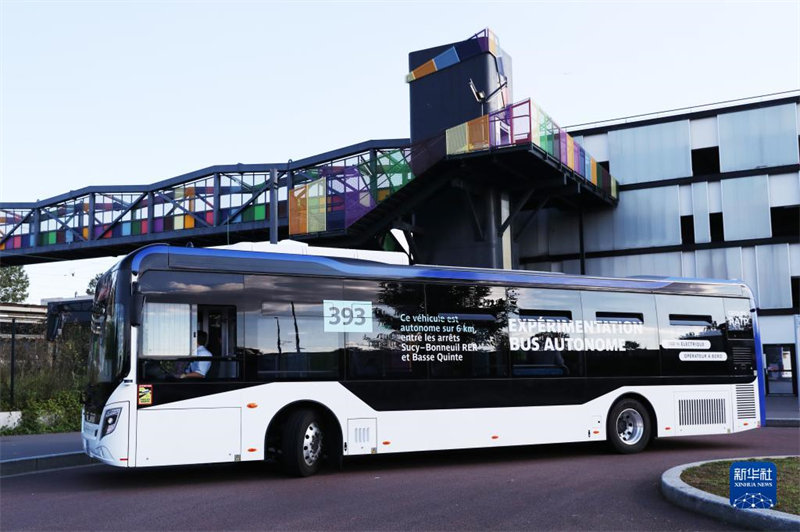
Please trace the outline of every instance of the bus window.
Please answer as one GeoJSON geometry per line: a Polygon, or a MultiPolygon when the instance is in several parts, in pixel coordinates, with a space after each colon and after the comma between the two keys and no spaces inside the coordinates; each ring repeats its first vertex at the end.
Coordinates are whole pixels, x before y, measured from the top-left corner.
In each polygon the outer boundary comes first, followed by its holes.
{"type": "Polygon", "coordinates": [[[274,276],[246,276],[245,281],[245,290],[241,308],[244,324],[244,352],[251,370],[248,379],[263,381],[309,379],[324,380],[337,379],[339,375],[342,332],[329,330],[325,325],[324,300],[341,300],[341,282],[332,279],[305,278],[274,276]]]}
{"type": "Polygon", "coordinates": [[[347,280],[344,285],[344,300],[358,304],[369,311],[370,321],[368,328],[357,323],[341,324],[345,330],[348,359],[348,379],[410,379],[427,377],[428,360],[420,349],[429,328],[434,325],[425,320],[424,292],[422,284],[387,281],[347,280]]]}
{"type": "Polygon", "coordinates": [[[434,329],[426,334],[420,350],[430,356],[430,378],[468,378],[503,377],[507,375],[508,344],[506,325],[506,293],[504,288],[478,285],[438,285],[430,284],[425,287],[426,315],[439,321],[432,322],[434,329]]]}
{"type": "Polygon", "coordinates": [[[722,299],[705,297],[677,295],[655,295],[659,313],[659,330],[662,353],[662,373],[667,376],[686,375],[725,375],[732,373],[732,361],[726,353],[726,343],[723,333],[725,317],[722,299]],[[688,315],[687,310],[693,313],[688,315]]]}
{"type": "Polygon", "coordinates": [[[645,376],[658,376],[660,372],[658,339],[655,300],[653,295],[647,294],[600,292],[581,291],[584,316],[585,351],[588,377],[645,376]]]}
{"type": "Polygon", "coordinates": [[[509,312],[508,318],[509,340],[511,355],[512,375],[516,377],[579,377],[583,375],[582,351],[583,347],[582,314],[579,293],[575,291],[523,288],[512,288],[508,290],[509,312]]]}

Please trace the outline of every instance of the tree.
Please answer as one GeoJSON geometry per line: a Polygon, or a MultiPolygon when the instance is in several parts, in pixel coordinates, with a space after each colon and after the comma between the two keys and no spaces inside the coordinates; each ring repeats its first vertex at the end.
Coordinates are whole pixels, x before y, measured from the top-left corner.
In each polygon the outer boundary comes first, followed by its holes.
{"type": "Polygon", "coordinates": [[[21,303],[25,301],[28,295],[29,281],[27,274],[22,266],[5,266],[0,268],[0,302],[5,303],[21,303]]]}
{"type": "Polygon", "coordinates": [[[95,291],[96,291],[97,285],[101,277],[103,276],[103,272],[102,272],[95,275],[89,282],[86,291],[86,295],[94,295],[95,291]]]}

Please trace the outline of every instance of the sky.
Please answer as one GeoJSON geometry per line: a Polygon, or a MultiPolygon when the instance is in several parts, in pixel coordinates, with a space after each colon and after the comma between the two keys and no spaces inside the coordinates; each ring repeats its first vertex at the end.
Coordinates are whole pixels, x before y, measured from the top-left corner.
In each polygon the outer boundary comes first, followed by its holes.
{"type": "MultiPolygon", "coordinates": [[[[531,98],[563,126],[800,89],[800,0],[687,2],[525,1],[182,1],[28,1],[0,0],[0,202],[32,202],[91,185],[146,184],[216,164],[286,162],[370,139],[401,138],[409,136],[408,52],[465,39],[489,26],[513,61],[513,100],[531,98]]],[[[89,280],[119,258],[26,266],[31,281],[28,302],[83,294],[89,280]]]]}

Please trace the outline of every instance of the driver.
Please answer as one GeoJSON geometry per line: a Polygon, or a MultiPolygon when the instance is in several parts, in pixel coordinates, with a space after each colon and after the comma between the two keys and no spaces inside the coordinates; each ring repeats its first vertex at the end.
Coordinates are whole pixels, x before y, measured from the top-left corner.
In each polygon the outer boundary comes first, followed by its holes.
{"type": "Polygon", "coordinates": [[[209,370],[211,365],[211,360],[199,360],[204,357],[212,357],[212,354],[206,347],[208,336],[205,331],[199,330],[197,333],[197,346],[191,355],[196,358],[191,362],[180,376],[181,379],[192,378],[204,378],[209,370]]]}

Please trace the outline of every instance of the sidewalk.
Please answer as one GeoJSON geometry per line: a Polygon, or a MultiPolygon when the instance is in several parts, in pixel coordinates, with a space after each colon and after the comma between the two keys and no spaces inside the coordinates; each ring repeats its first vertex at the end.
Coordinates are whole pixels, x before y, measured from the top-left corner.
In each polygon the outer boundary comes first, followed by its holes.
{"type": "MultiPolygon", "coordinates": [[[[0,437],[0,477],[15,474],[93,463],[83,452],[80,432],[11,436],[0,437]]],[[[767,426],[777,426],[800,427],[800,410],[797,397],[787,396],[768,396],[766,402],[767,426]]]]}
{"type": "Polygon", "coordinates": [[[90,464],[95,462],[83,453],[81,436],[78,431],[68,433],[57,433],[0,437],[0,477],[90,464]]]}
{"type": "Polygon", "coordinates": [[[800,427],[800,403],[798,403],[798,397],[790,396],[767,396],[766,403],[767,426],[777,426],[800,427]]]}

